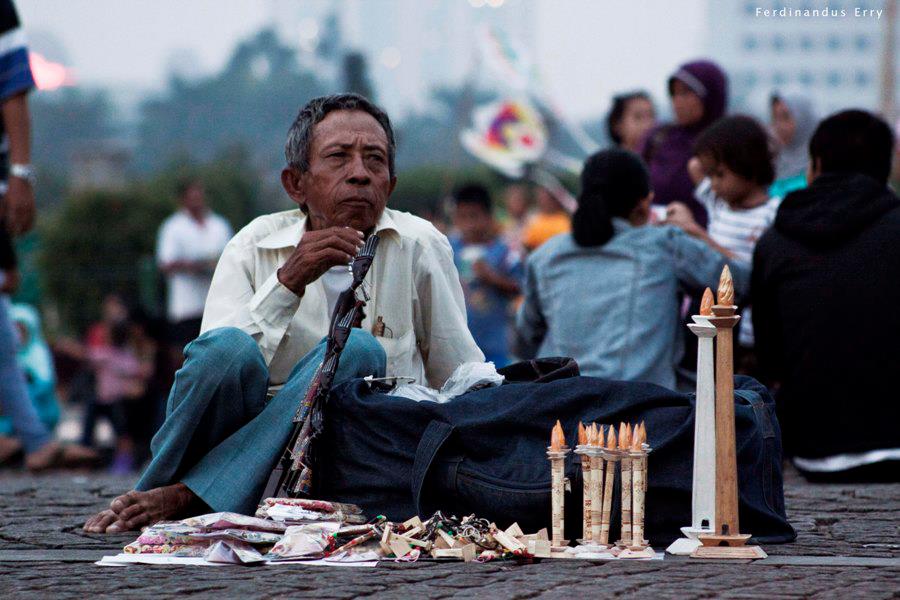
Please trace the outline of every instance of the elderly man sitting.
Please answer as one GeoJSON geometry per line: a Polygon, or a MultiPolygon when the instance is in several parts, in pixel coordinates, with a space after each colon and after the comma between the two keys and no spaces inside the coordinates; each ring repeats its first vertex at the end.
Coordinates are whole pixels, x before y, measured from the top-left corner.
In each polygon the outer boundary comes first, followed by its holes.
{"type": "Polygon", "coordinates": [[[119,532],[190,512],[215,511],[253,512],[271,471],[287,443],[292,427],[292,418],[320,362],[331,312],[338,296],[351,283],[347,265],[367,236],[375,231],[382,240],[366,280],[371,298],[361,328],[353,331],[341,359],[334,383],[369,375],[407,375],[439,388],[460,363],[485,359],[468,331],[461,289],[448,240],[424,220],[385,207],[396,182],[394,170],[395,143],[390,121],[385,113],[360,95],[344,94],[313,99],[300,112],[288,134],[285,152],[288,165],[282,172],[282,186],[301,209],[261,216],[232,238],[218,264],[206,304],[201,336],[185,348],[185,363],[177,375],[167,403],[167,418],[152,443],[153,457],[134,490],[113,500],[109,509],[89,519],[83,529],[92,532],[119,532]]]}

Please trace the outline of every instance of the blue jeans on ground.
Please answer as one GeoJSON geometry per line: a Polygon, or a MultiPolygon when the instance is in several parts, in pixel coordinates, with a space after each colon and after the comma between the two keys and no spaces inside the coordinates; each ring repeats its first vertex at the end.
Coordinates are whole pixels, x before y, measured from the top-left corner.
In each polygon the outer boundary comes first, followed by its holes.
{"type": "MultiPolygon", "coordinates": [[[[135,488],[143,491],[181,481],[215,512],[224,511],[253,514],[271,472],[286,446],[293,427],[292,419],[324,355],[324,340],[298,362],[282,389],[267,403],[268,369],[253,337],[236,328],[219,328],[207,332],[185,347],[185,363],[178,372],[167,403],[165,421],[151,442],[152,459],[135,488]]],[[[342,353],[334,384],[369,375],[384,376],[386,361],[384,350],[371,334],[354,328],[342,353]]]]}
{"type": "Polygon", "coordinates": [[[6,295],[0,295],[0,412],[11,420],[14,434],[21,442],[26,453],[31,453],[39,449],[52,439],[51,433],[41,421],[37,412],[30,399],[24,374],[17,364],[16,356],[17,346],[17,335],[9,316],[10,301],[6,295]]]}

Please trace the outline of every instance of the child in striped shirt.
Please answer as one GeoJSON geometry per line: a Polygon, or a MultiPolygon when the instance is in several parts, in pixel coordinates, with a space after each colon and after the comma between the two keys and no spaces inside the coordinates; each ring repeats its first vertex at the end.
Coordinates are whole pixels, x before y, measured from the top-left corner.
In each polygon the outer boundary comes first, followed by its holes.
{"type": "MultiPolygon", "coordinates": [[[[773,224],[781,198],[770,198],[767,191],[774,178],[773,156],[766,130],[752,118],[745,116],[731,116],[719,120],[701,134],[695,144],[695,156],[689,165],[689,170],[705,175],[695,189],[695,197],[706,208],[708,215],[708,231],[696,224],[686,204],[672,203],[667,208],[667,222],[680,227],[691,235],[705,240],[733,260],[751,264],[757,240],[773,224]]],[[[740,345],[750,349],[753,345],[752,311],[747,307],[743,312],[738,337],[740,345]]]]}

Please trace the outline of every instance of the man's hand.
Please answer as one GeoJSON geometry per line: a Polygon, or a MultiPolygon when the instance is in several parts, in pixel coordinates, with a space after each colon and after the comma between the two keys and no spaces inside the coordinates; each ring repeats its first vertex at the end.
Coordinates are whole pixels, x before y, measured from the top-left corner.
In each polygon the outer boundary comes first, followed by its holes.
{"type": "Polygon", "coordinates": [[[35,207],[33,190],[30,183],[18,177],[8,177],[8,190],[2,201],[3,215],[7,229],[13,236],[22,235],[33,228],[35,217],[35,207]]]}
{"type": "Polygon", "coordinates": [[[476,261],[472,264],[472,271],[476,278],[484,284],[495,288],[502,293],[509,295],[516,295],[520,293],[520,289],[517,281],[513,278],[504,275],[493,268],[485,261],[485,260],[481,259],[476,261]]]}
{"type": "Polygon", "coordinates": [[[695,220],[691,211],[686,204],[679,202],[673,202],[666,206],[666,219],[665,224],[677,226],[693,237],[702,237],[704,230],[695,220]]]}
{"type": "Polygon", "coordinates": [[[277,270],[277,279],[286,287],[300,297],[304,294],[306,286],[316,280],[332,267],[349,263],[364,243],[363,233],[348,227],[333,227],[325,229],[305,232],[300,242],[283,266],[277,270]]]}
{"type": "Polygon", "coordinates": [[[481,259],[480,259],[472,263],[472,271],[476,278],[480,280],[483,283],[491,285],[495,278],[495,272],[487,262],[481,259]]]}

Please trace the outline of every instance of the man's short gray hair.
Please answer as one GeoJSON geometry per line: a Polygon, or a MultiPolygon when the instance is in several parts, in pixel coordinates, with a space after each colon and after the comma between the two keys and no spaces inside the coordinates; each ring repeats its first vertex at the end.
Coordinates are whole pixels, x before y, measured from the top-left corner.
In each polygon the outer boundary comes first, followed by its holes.
{"type": "Polygon", "coordinates": [[[388,143],[388,163],[390,175],[394,177],[395,143],[393,130],[388,116],[382,109],[363,96],[352,92],[313,98],[299,112],[289,130],[285,150],[285,156],[288,166],[305,173],[309,167],[309,159],[313,130],[316,124],[323,120],[328,113],[337,110],[358,110],[366,112],[376,119],[385,132],[388,143]]]}

